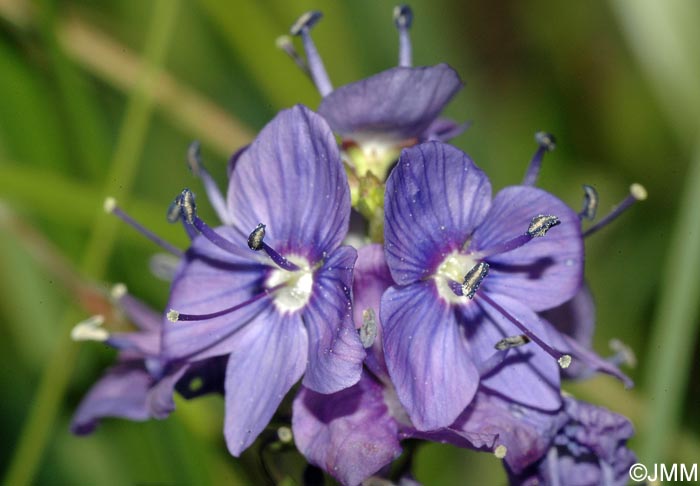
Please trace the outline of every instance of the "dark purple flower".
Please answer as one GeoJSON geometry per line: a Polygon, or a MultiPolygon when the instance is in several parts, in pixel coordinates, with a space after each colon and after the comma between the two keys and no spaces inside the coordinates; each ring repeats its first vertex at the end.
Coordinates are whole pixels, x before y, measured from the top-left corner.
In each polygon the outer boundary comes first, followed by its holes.
{"type": "Polygon", "coordinates": [[[596,406],[567,397],[564,401],[564,420],[551,445],[539,461],[523,470],[517,470],[507,467],[512,483],[516,485],[563,484],[575,486],[621,486],[629,483],[628,469],[636,462],[635,454],[626,447],[627,440],[634,434],[632,424],[625,417],[596,406]]]}
{"type": "Polygon", "coordinates": [[[302,15],[292,28],[291,33],[302,37],[306,58],[305,63],[288,42],[280,44],[312,79],[323,98],[317,110],[328,122],[334,132],[342,136],[343,144],[358,176],[364,176],[369,170],[383,180],[391,163],[397,158],[401,148],[426,140],[447,140],[461,133],[467,125],[437,118],[448,103],[461,88],[463,84],[457,73],[446,64],[424,67],[412,67],[412,48],[409,35],[413,14],[409,6],[399,6],[394,10],[394,21],[399,33],[399,65],[365,79],[334,89],[311,37],[310,30],[321,19],[321,13],[314,11],[302,15]]]}
{"type": "Polygon", "coordinates": [[[398,164],[388,179],[385,204],[385,248],[390,272],[397,285],[383,294],[380,317],[384,325],[384,348],[388,369],[401,401],[418,430],[431,430],[451,425],[471,401],[480,382],[485,388],[507,396],[511,401],[546,411],[560,408],[558,361],[565,368],[571,358],[550,346],[552,329],[535,314],[571,299],[582,285],[583,247],[578,215],[555,197],[539,189],[519,185],[503,189],[492,200],[489,179],[462,151],[434,141],[404,150],[398,164]]]}
{"type": "Polygon", "coordinates": [[[349,188],[333,134],[324,120],[304,107],[298,106],[279,113],[239,157],[231,176],[224,216],[230,225],[212,229],[197,216],[192,194],[187,190],[175,201],[186,226],[192,233],[199,233],[186,253],[171,290],[168,318],[164,332],[163,355],[171,362],[196,362],[213,356],[228,356],[225,380],[226,409],[225,434],[230,453],[237,456],[252,443],[269,421],[288,390],[304,375],[303,385],[319,393],[333,393],[353,385],[359,381],[364,353],[352,321],[351,310],[352,269],[357,255],[353,247],[339,246],[347,231],[350,208],[349,188]]]}
{"type": "MultiPolygon", "coordinates": [[[[187,366],[181,366],[165,369],[160,358],[161,315],[153,311],[144,304],[126,293],[123,286],[117,285],[113,294],[127,316],[138,328],[135,332],[110,333],[101,326],[104,320],[103,316],[96,316],[81,323],[72,330],[73,340],[91,340],[101,342],[119,350],[117,364],[108,369],[102,378],[95,383],[80,404],[74,416],[71,427],[73,432],[81,435],[91,433],[97,426],[102,417],[119,417],[137,421],[141,421],[153,418],[165,418],[174,408],[172,397],[174,385],[187,373],[187,366]]],[[[203,376],[203,383],[209,383],[208,376],[203,376]]]]}

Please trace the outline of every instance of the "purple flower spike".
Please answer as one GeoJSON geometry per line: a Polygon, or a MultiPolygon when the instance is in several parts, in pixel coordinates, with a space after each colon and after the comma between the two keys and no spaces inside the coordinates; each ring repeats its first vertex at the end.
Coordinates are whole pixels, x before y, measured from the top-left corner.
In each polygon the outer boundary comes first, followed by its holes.
{"type": "Polygon", "coordinates": [[[629,469],[636,461],[635,454],[625,445],[634,432],[631,423],[624,417],[602,408],[566,397],[564,412],[565,421],[558,431],[551,446],[538,462],[519,472],[507,467],[513,485],[557,484],[569,484],[577,486],[593,486],[597,485],[620,486],[628,484],[629,478],[629,469]]]}
{"type": "Polygon", "coordinates": [[[163,354],[171,361],[197,362],[206,358],[228,356],[225,377],[226,413],[225,435],[230,452],[236,457],[251,444],[267,424],[288,390],[304,375],[303,384],[317,393],[332,393],[354,385],[359,379],[365,354],[354,326],[351,312],[352,274],[357,252],[353,248],[339,245],[347,233],[350,209],[349,187],[332,132],[323,119],[304,107],[298,106],[280,113],[264,128],[256,139],[237,159],[228,190],[227,202],[229,226],[211,229],[197,215],[193,195],[187,190],[176,200],[186,225],[199,233],[186,255],[172,286],[168,319],[165,325],[163,354]]]}
{"type": "Polygon", "coordinates": [[[557,198],[539,189],[519,186],[502,189],[491,202],[491,187],[487,177],[462,151],[435,141],[404,150],[398,164],[387,181],[385,205],[385,245],[387,262],[396,285],[383,294],[380,317],[384,325],[384,349],[389,372],[400,400],[418,430],[432,430],[452,424],[473,398],[479,383],[523,405],[550,411],[560,407],[558,364],[565,369],[572,358],[552,347],[551,330],[535,313],[563,303],[575,295],[582,281],[583,247],[578,215],[557,198]]]}

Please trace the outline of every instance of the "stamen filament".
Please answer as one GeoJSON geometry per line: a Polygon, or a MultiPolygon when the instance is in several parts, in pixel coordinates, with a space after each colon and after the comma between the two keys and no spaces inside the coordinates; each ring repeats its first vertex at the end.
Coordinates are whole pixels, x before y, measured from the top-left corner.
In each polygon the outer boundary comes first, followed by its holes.
{"type": "Polygon", "coordinates": [[[571,361],[571,356],[560,352],[551,347],[547,344],[529,329],[521,322],[493,300],[485,293],[482,292],[478,295],[479,299],[485,302],[505,317],[517,327],[532,341],[539,345],[543,350],[556,359],[559,364],[562,368],[567,368],[571,361]]]}
{"type": "Polygon", "coordinates": [[[470,256],[475,259],[481,259],[511,251],[524,245],[534,238],[528,234],[523,234],[509,240],[504,241],[486,249],[471,253],[470,256]]]}
{"type": "Polygon", "coordinates": [[[326,96],[332,92],[333,88],[323,63],[310,34],[310,29],[320,20],[322,16],[321,12],[315,11],[311,11],[302,15],[292,27],[289,32],[295,36],[300,35],[304,46],[307,62],[312,79],[322,97],[326,96]]]}
{"type": "Polygon", "coordinates": [[[227,225],[231,225],[233,221],[229,214],[227,206],[224,198],[216,183],[201,161],[200,143],[197,141],[193,141],[188,148],[187,157],[188,164],[193,174],[201,179],[210,202],[221,222],[227,225]]]}
{"type": "Polygon", "coordinates": [[[399,33],[399,60],[398,65],[401,67],[412,67],[412,46],[409,31],[412,25],[413,15],[411,8],[406,5],[399,5],[394,8],[394,21],[399,33]]]}
{"type": "Polygon", "coordinates": [[[178,257],[178,258],[183,256],[183,252],[171,244],[161,238],[143,226],[121,209],[113,198],[107,198],[104,205],[105,211],[116,216],[154,243],[170,253],[178,257]]]}
{"type": "Polygon", "coordinates": [[[236,256],[245,258],[251,256],[243,250],[219,234],[206,224],[202,219],[195,215],[192,221],[192,225],[196,228],[199,233],[215,245],[223,250],[236,256]]]}
{"type": "Polygon", "coordinates": [[[630,186],[630,194],[609,213],[595,224],[583,232],[583,237],[588,237],[595,233],[616,219],[636,202],[645,200],[647,197],[647,191],[642,185],[635,183],[630,186]]]}
{"type": "Polygon", "coordinates": [[[308,66],[305,61],[297,51],[294,46],[289,36],[284,35],[276,38],[276,47],[280,49],[286,53],[292,60],[302,72],[311,78],[311,74],[308,66]]]}
{"type": "Polygon", "coordinates": [[[556,143],[554,136],[545,132],[537,132],[535,135],[535,139],[538,144],[538,148],[531,160],[523,180],[522,185],[533,186],[536,184],[539,174],[544,154],[555,149],[556,143]]]}
{"type": "Polygon", "coordinates": [[[171,322],[194,321],[198,321],[211,319],[219,317],[236,311],[269,296],[277,290],[283,287],[286,284],[280,284],[264,290],[262,292],[243,302],[228,308],[212,313],[199,315],[193,314],[185,314],[173,309],[167,312],[167,319],[171,322]]]}

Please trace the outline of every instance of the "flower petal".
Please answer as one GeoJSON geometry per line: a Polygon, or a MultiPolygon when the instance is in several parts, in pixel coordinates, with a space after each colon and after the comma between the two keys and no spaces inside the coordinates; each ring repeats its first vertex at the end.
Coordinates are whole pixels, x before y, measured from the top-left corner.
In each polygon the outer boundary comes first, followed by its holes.
{"type": "Polygon", "coordinates": [[[119,417],[137,421],[147,420],[150,416],[149,409],[147,405],[147,394],[153,380],[141,362],[124,362],[116,365],[108,369],[102,378],[96,382],[81,402],[73,418],[71,429],[75,434],[84,435],[93,432],[99,423],[99,419],[106,417],[119,417]]]}
{"type": "Polygon", "coordinates": [[[353,294],[354,294],[353,311],[355,327],[359,329],[363,323],[363,313],[369,309],[374,311],[376,322],[376,336],[372,345],[367,351],[367,356],[364,364],[377,376],[388,376],[383,352],[382,339],[383,331],[380,316],[380,304],[382,295],[393,283],[389,269],[386,263],[383,246],[379,244],[371,244],[358,249],[358,259],[354,269],[353,294]]]}
{"type": "Polygon", "coordinates": [[[237,457],[253,442],[268,423],[287,392],[299,379],[305,370],[307,359],[307,337],[298,314],[279,315],[273,310],[268,310],[265,316],[241,330],[236,337],[235,346],[228,360],[225,382],[225,421],[224,432],[228,448],[231,454],[237,457]]]}
{"type": "Polygon", "coordinates": [[[491,266],[488,277],[482,287],[492,293],[504,294],[526,303],[537,312],[557,306],[574,297],[582,283],[584,255],[583,242],[578,215],[559,199],[541,189],[522,186],[512,186],[504,189],[497,194],[487,215],[474,233],[470,251],[483,250],[526,233],[533,217],[540,215],[553,215],[559,218],[560,224],[550,229],[544,237],[538,237],[514,250],[485,258],[491,266]]]}
{"type": "MultiPolygon", "coordinates": [[[[173,309],[182,314],[204,315],[223,310],[247,301],[261,291],[266,268],[256,260],[257,256],[252,250],[245,248],[251,255],[251,261],[227,253],[200,236],[193,241],[172,284],[168,309],[173,309]]],[[[163,355],[170,360],[181,359],[199,360],[212,356],[228,354],[230,336],[240,327],[248,322],[266,306],[270,305],[269,299],[264,298],[239,310],[216,318],[197,321],[183,321],[173,322],[163,319],[163,355]]],[[[246,240],[231,227],[221,227],[214,230],[230,241],[237,242],[242,239],[242,250],[246,240]]]]}
{"type": "Polygon", "coordinates": [[[333,134],[327,124],[321,117],[304,107],[298,105],[291,109],[280,112],[260,133],[253,143],[238,159],[228,190],[228,205],[236,227],[248,235],[260,222],[267,225],[266,242],[282,254],[291,253],[308,258],[313,264],[321,259],[324,251],[329,252],[341,243],[348,229],[350,209],[350,195],[347,179],[333,134]]]}
{"type": "Polygon", "coordinates": [[[573,338],[584,346],[590,348],[592,345],[595,323],[595,305],[592,294],[588,285],[584,283],[581,288],[573,298],[557,307],[543,311],[542,316],[556,328],[561,332],[573,338]]]}
{"type": "Polygon", "coordinates": [[[147,398],[148,407],[152,417],[159,419],[164,419],[175,409],[175,405],[173,396],[176,384],[187,370],[188,364],[183,364],[172,369],[164,376],[155,382],[149,391],[147,398]]]}
{"type": "Polygon", "coordinates": [[[359,380],[365,353],[352,320],[352,269],[358,254],[352,247],[342,246],[330,255],[324,265],[316,274],[313,294],[303,312],[303,320],[308,331],[309,361],[303,384],[307,387],[320,393],[332,393],[354,385],[359,380]]]}
{"type": "Polygon", "coordinates": [[[381,318],[384,325],[384,349],[388,369],[400,400],[418,430],[431,430],[450,425],[471,401],[479,382],[479,377],[466,343],[450,306],[439,298],[433,282],[419,282],[403,288],[392,287],[384,293],[381,304],[381,318]]]}
{"type": "Polygon", "coordinates": [[[294,401],[292,425],[296,446],[309,462],[322,468],[345,485],[357,485],[398,457],[401,452],[398,436],[397,425],[383,400],[383,387],[365,372],[360,381],[354,386],[330,395],[319,394],[303,387],[294,401]]]}
{"type": "Polygon", "coordinates": [[[491,187],[488,178],[463,152],[448,145],[436,142],[428,142],[403,151],[398,164],[388,178],[385,203],[385,244],[387,260],[392,276],[397,283],[403,285],[416,281],[430,274],[449,252],[461,248],[489,210],[491,187]]]}
{"type": "Polygon", "coordinates": [[[396,67],[362,80],[336,89],[322,100],[318,111],[328,122],[334,131],[344,137],[352,139],[363,138],[377,134],[384,139],[403,140],[420,136],[455,94],[461,89],[462,83],[457,73],[445,63],[434,66],[413,68],[396,67]]]}
{"type": "MultiPolygon", "coordinates": [[[[513,402],[543,410],[555,410],[561,408],[560,387],[560,369],[556,359],[548,354],[534,342],[510,350],[501,364],[481,378],[482,386],[508,397],[513,402]]],[[[464,318],[465,330],[476,364],[486,363],[495,353],[505,353],[494,349],[495,344],[505,337],[522,334],[522,331],[502,314],[489,305],[478,302],[483,311],[479,315],[484,319],[480,321],[464,318]]],[[[525,325],[546,343],[551,345],[553,340],[549,335],[546,327],[534,312],[518,301],[505,296],[489,295],[496,303],[525,325]]]]}

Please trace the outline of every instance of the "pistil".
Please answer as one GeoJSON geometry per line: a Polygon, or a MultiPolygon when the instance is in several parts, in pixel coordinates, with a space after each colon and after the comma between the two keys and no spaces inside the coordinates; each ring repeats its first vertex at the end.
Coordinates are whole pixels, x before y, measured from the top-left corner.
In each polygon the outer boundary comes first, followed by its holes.
{"type": "Polygon", "coordinates": [[[413,14],[411,8],[407,5],[399,5],[394,8],[394,22],[399,33],[399,61],[398,65],[401,67],[412,67],[412,48],[409,31],[411,27],[413,19],[413,14]]]}
{"type": "Polygon", "coordinates": [[[613,208],[611,212],[604,217],[595,224],[587,229],[583,234],[584,237],[588,237],[595,233],[616,219],[630,207],[637,202],[645,200],[647,197],[647,191],[641,184],[635,183],[630,186],[630,193],[623,201],[613,208]]]}
{"type": "Polygon", "coordinates": [[[323,17],[320,11],[311,11],[302,15],[290,29],[291,35],[297,36],[301,36],[306,56],[308,67],[313,81],[322,97],[325,97],[333,91],[333,87],[327,73],[320,56],[312,39],[310,33],[311,28],[323,17]]]}

